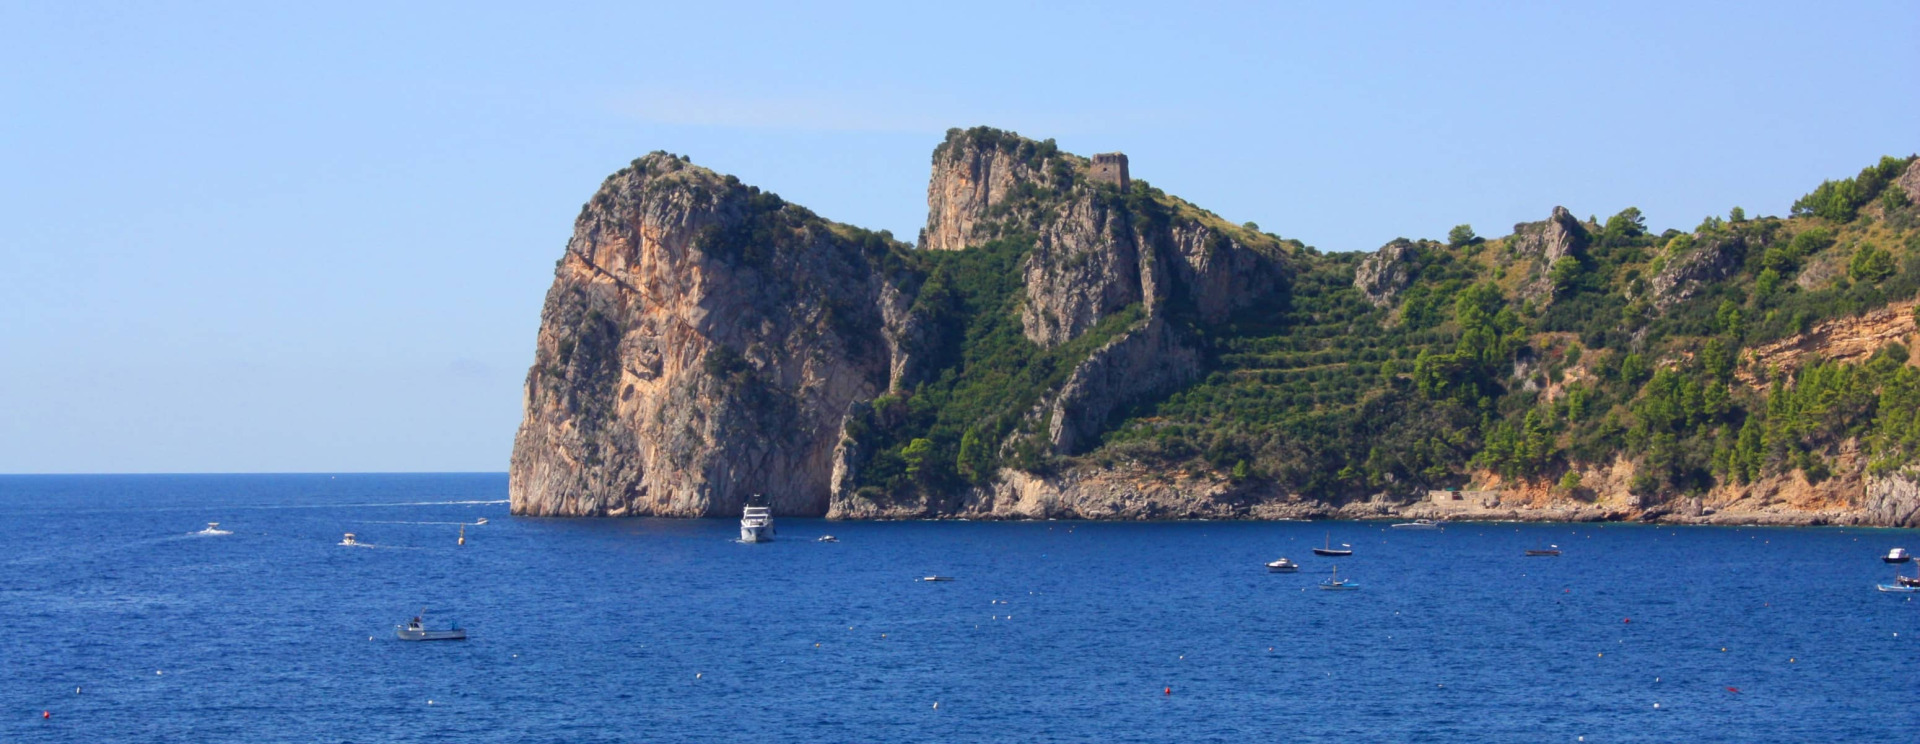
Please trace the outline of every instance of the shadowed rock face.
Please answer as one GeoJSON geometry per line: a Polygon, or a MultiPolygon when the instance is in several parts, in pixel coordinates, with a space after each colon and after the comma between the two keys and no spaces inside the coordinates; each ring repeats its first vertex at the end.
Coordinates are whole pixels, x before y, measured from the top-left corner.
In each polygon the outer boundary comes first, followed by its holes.
{"type": "Polygon", "coordinates": [[[832,454],[845,408],[884,390],[895,364],[885,316],[902,314],[900,291],[881,278],[876,261],[889,247],[882,239],[821,220],[808,211],[663,153],[654,153],[608,178],[580,214],[547,296],[509,473],[512,510],[521,515],[735,515],[749,495],[765,494],[778,514],[824,514],[832,454]]]}

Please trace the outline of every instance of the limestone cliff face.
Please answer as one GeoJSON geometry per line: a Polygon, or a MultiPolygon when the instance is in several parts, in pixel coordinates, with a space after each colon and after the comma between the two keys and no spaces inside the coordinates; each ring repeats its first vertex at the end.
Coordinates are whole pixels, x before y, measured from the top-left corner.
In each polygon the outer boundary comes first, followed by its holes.
{"type": "Polygon", "coordinates": [[[1899,177],[1895,180],[1893,185],[1903,191],[1911,203],[1920,203],[1920,159],[1916,159],[1908,165],[1899,177]]]}
{"type": "Polygon", "coordinates": [[[1664,310],[1695,295],[1703,285],[1724,279],[1736,272],[1747,254],[1746,237],[1732,232],[1705,236],[1694,235],[1689,241],[1686,249],[1670,257],[1665,266],[1652,280],[1651,287],[1655,307],[1664,310]]]}
{"type": "Polygon", "coordinates": [[[1094,178],[1089,161],[1008,133],[980,129],[952,131],[935,153],[929,189],[929,219],[921,241],[928,250],[957,250],[1001,238],[1030,238],[1035,242],[1022,267],[1026,293],[1021,316],[1024,336],[1046,349],[1070,342],[1113,314],[1138,306],[1142,320],[1088,356],[1063,387],[1034,413],[1048,420],[1047,436],[1055,453],[1073,454],[1093,443],[1114,412],[1144,397],[1165,394],[1192,380],[1200,371],[1199,352],[1169,319],[1171,313],[1188,312],[1201,322],[1219,322],[1240,307],[1259,301],[1285,284],[1286,268],[1278,241],[1234,227],[1192,206],[1117,176],[1094,178]]]}
{"type": "Polygon", "coordinates": [[[826,512],[832,453],[847,405],[877,395],[906,361],[894,352],[909,324],[887,321],[903,314],[900,290],[881,277],[877,260],[890,247],[883,239],[827,222],[800,208],[664,153],[655,153],[610,176],[581,211],[547,296],[509,473],[512,510],[519,515],[734,515],[749,495],[765,494],[778,514],[815,514],[826,512]]]}
{"type": "Polygon", "coordinates": [[[1150,317],[1163,313],[1171,300],[1208,322],[1218,322],[1236,309],[1258,301],[1284,283],[1286,271],[1279,241],[1235,227],[1186,203],[1149,189],[1122,190],[1117,184],[1093,178],[1088,160],[1057,150],[1050,141],[1037,143],[1002,131],[953,129],[935,152],[929,191],[929,222],[922,234],[923,249],[958,250],[999,238],[1030,235],[1035,244],[1023,268],[1026,290],[1022,319],[1025,336],[1042,347],[1054,347],[1078,337],[1105,317],[1140,303],[1150,317]]]}
{"type": "Polygon", "coordinates": [[[1389,305],[1398,294],[1409,286],[1413,280],[1413,265],[1418,255],[1419,246],[1411,240],[1400,238],[1389,242],[1376,251],[1362,259],[1355,272],[1354,286],[1374,305],[1383,307],[1389,305]]]}
{"type": "Polygon", "coordinates": [[[1586,249],[1589,238],[1589,231],[1564,206],[1556,206],[1548,219],[1539,222],[1515,224],[1510,247],[1518,256],[1534,258],[1534,273],[1529,280],[1519,288],[1520,296],[1531,299],[1552,299],[1553,286],[1548,273],[1556,262],[1565,257],[1578,254],[1586,249]]]}

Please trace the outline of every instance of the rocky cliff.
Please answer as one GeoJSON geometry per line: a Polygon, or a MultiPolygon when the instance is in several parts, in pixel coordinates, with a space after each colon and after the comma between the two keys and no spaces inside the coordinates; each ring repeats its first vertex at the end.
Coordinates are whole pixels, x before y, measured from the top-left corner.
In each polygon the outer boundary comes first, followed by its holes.
{"type": "Polygon", "coordinates": [[[861,518],[1209,518],[1418,517],[1919,526],[1920,372],[1914,369],[1914,295],[1920,291],[1920,209],[1897,197],[1918,177],[1911,162],[1886,158],[1851,186],[1823,184],[1791,218],[1709,219],[1692,233],[1648,231],[1635,208],[1601,223],[1576,220],[1566,208],[1490,241],[1393,240],[1372,254],[1327,254],[1223,218],[1135,179],[1118,152],[1090,160],[1006,131],[953,129],[932,156],[927,224],[916,247],[833,221],[677,157],[655,152],[610,176],[582,209],[547,296],[509,475],[516,514],[732,516],[750,496],[764,495],[779,514],[861,518]],[[1474,499],[1433,498],[1451,488],[1476,490],[1474,499]]]}
{"type": "Polygon", "coordinates": [[[509,473],[512,509],[517,514],[707,516],[737,513],[748,495],[763,494],[783,513],[823,513],[826,509],[832,454],[846,407],[883,391],[898,367],[900,291],[882,271],[890,252],[904,249],[879,236],[830,223],[776,197],[663,153],[653,153],[609,177],[581,211],[548,291],[509,473]]]}

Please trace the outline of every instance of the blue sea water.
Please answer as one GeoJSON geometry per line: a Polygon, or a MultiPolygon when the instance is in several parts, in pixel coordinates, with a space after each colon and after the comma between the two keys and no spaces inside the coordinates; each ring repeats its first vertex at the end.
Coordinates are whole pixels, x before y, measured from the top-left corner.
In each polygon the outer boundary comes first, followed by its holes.
{"type": "Polygon", "coordinates": [[[0,742],[216,742],[1135,741],[1920,742],[1920,602],[1873,590],[1895,572],[1877,559],[1892,545],[1920,548],[1914,531],[1489,524],[1454,525],[1441,532],[1396,532],[1379,523],[832,522],[783,518],[777,543],[741,545],[732,520],[564,520],[509,517],[504,475],[0,476],[0,742]],[[471,630],[466,643],[400,643],[392,628],[421,609],[471,630]],[[1356,549],[1338,565],[1360,592],[1312,590],[1334,561],[1309,554],[1327,535],[1356,549]],[[1261,563],[1283,555],[1304,564],[1299,575],[1266,574],[1261,563]],[[1543,542],[1566,549],[1559,559],[1521,557],[1543,542]],[[232,535],[193,535],[212,520],[232,535]],[[347,531],[368,547],[337,545],[347,531]]]}

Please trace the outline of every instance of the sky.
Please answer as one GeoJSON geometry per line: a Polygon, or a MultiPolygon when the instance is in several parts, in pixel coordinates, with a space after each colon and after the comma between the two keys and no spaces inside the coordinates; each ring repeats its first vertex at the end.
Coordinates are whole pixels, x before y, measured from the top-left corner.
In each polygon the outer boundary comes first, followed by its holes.
{"type": "Polygon", "coordinates": [[[1823,179],[1849,177],[1882,155],[1920,151],[1920,13],[1914,2],[1681,4],[1226,3],[868,4],[593,3],[532,5],[389,3],[0,3],[0,473],[504,471],[509,457],[544,294],[580,206],[606,175],[652,149],[680,153],[835,219],[912,238],[925,221],[929,155],[948,127],[990,125],[1057,142],[1072,153],[1126,151],[1133,175],[1222,215],[1330,251],[1372,250],[1395,237],[1438,238],[1461,222],[1494,237],[1563,205],[1582,217],[1640,207],[1653,227],[1690,229],[1709,213],[1778,214],[1823,179]]]}

